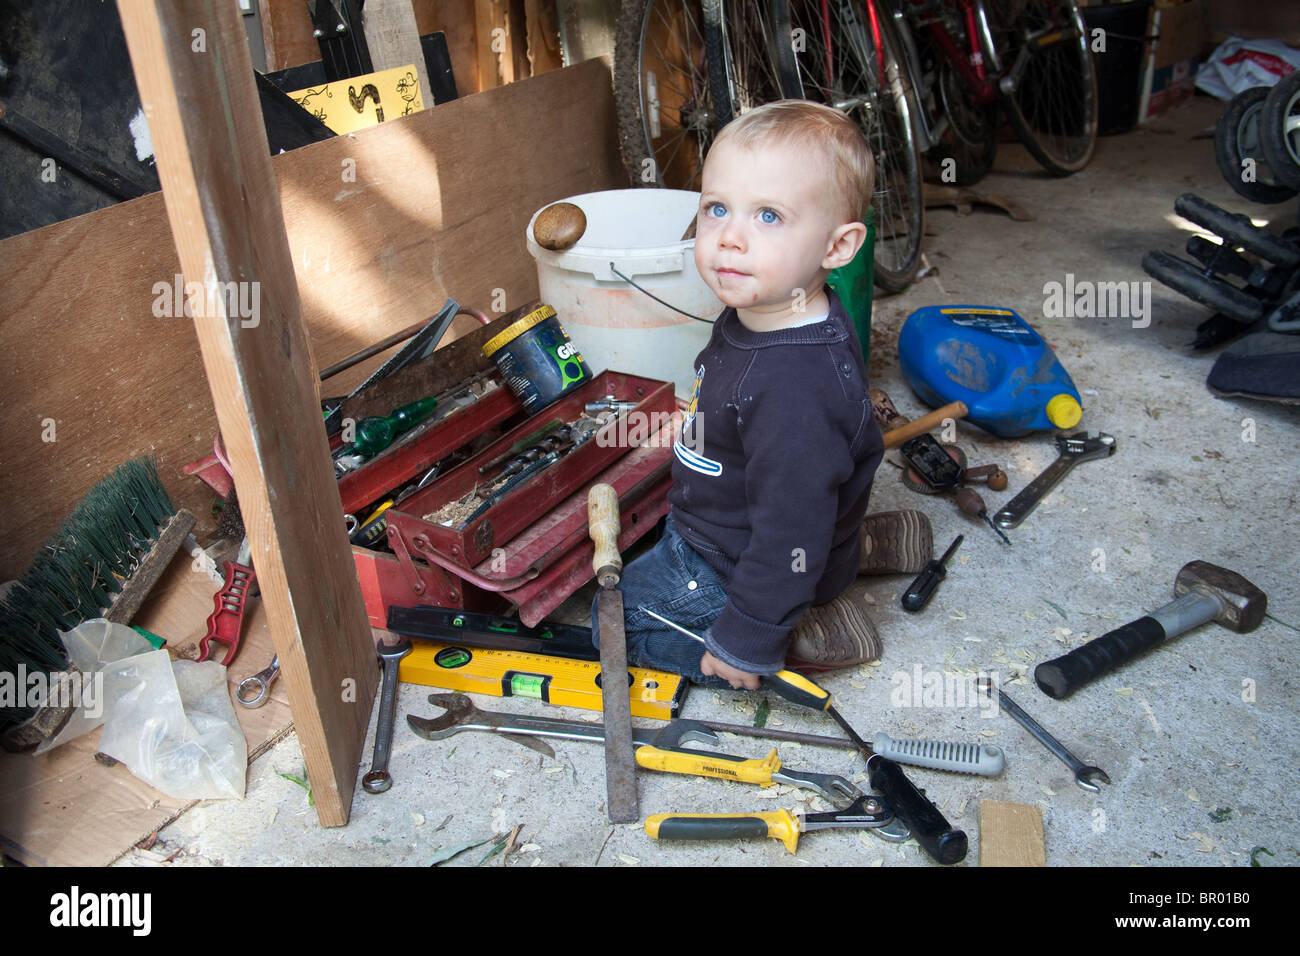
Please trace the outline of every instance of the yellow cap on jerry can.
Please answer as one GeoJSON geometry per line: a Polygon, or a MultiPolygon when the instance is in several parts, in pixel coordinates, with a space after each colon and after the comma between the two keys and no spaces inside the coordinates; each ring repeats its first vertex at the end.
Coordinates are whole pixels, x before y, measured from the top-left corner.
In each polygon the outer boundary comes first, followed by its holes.
{"type": "Polygon", "coordinates": [[[1080,404],[1072,396],[1063,393],[1055,396],[1047,403],[1045,411],[1047,417],[1056,427],[1064,429],[1071,428],[1078,424],[1082,416],[1082,410],[1080,404]]]}

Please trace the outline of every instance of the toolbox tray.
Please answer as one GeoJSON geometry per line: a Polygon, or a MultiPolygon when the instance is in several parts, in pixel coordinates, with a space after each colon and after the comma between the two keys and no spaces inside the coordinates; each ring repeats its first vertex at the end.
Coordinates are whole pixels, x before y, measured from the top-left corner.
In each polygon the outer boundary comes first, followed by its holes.
{"type": "Polygon", "coordinates": [[[673,384],[607,370],[510,430],[480,452],[388,512],[389,536],[400,535],[408,545],[421,538],[431,549],[462,566],[475,566],[493,556],[493,550],[514,538],[638,444],[659,439],[675,411],[673,384]],[[466,496],[485,481],[478,468],[509,450],[515,442],[535,432],[539,423],[558,417],[569,423],[581,415],[585,405],[609,395],[638,404],[599,430],[595,436],[534,476],[467,524],[453,528],[429,521],[422,517],[466,496]]]}

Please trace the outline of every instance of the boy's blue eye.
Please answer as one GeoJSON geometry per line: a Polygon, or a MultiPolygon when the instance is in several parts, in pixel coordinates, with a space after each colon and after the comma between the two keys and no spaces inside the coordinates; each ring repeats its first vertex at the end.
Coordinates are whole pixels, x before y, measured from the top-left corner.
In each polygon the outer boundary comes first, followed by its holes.
{"type": "Polygon", "coordinates": [[[760,217],[761,221],[765,224],[774,224],[780,221],[780,216],[774,210],[768,209],[761,210],[760,217]]]}
{"type": "Polygon", "coordinates": [[[706,215],[716,218],[720,218],[726,214],[725,206],[720,203],[712,203],[707,206],[706,211],[706,215]]]}

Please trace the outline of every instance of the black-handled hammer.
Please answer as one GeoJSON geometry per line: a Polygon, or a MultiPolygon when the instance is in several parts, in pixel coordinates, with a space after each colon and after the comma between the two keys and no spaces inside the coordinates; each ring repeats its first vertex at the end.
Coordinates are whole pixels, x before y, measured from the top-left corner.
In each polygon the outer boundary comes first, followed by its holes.
{"type": "Polygon", "coordinates": [[[1174,586],[1175,600],[1147,615],[1095,639],[1063,656],[1036,666],[1034,677],[1040,689],[1053,698],[1062,699],[1089,682],[1108,673],[1171,638],[1213,620],[1238,632],[1249,632],[1260,624],[1267,610],[1267,596],[1240,574],[1200,560],[1189,562],[1179,571],[1174,586]]]}

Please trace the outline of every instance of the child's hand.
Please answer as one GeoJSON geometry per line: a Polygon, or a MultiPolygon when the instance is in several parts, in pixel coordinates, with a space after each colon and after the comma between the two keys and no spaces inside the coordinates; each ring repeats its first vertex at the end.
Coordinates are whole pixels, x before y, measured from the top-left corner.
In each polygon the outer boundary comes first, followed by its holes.
{"type": "Polygon", "coordinates": [[[701,659],[700,668],[703,674],[718,676],[729,682],[733,688],[754,690],[760,687],[760,675],[744,672],[725,663],[706,651],[701,659]]]}

